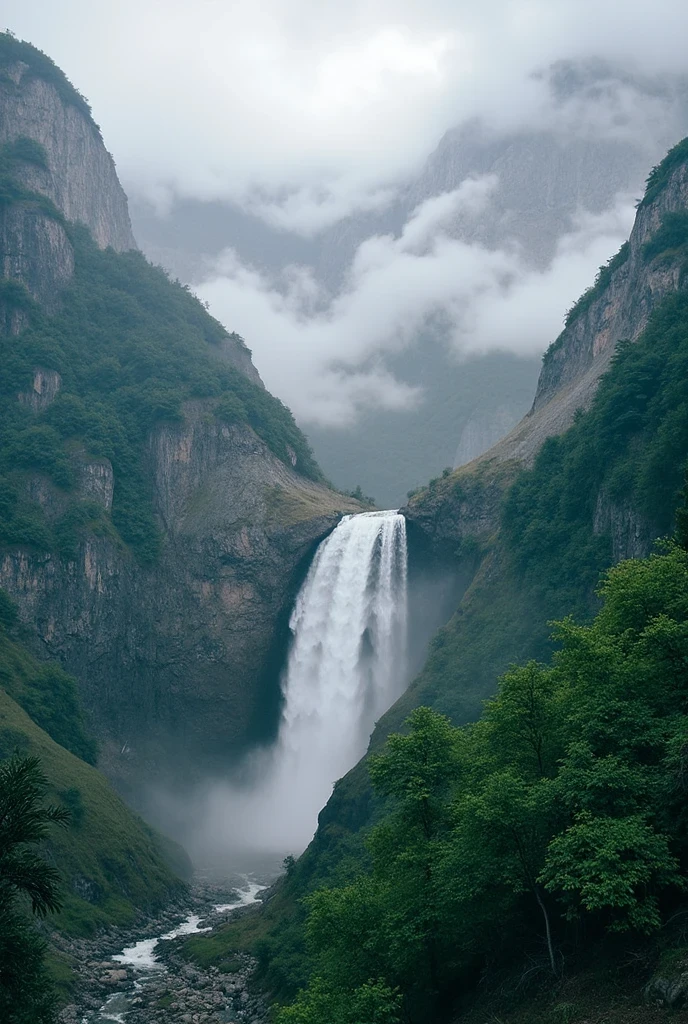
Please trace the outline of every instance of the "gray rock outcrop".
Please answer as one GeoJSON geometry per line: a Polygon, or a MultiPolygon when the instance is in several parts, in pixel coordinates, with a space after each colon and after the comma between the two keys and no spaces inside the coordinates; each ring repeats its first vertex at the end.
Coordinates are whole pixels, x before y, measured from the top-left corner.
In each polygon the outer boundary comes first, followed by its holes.
{"type": "Polygon", "coordinates": [[[127,198],[117,177],[113,159],[104,146],[98,127],[80,108],[65,101],[54,84],[33,73],[26,63],[18,61],[8,67],[0,85],[0,146],[20,138],[30,138],[42,146],[47,158],[47,168],[26,161],[20,169],[19,180],[26,189],[47,196],[68,221],[86,224],[100,248],[111,247],[118,251],[136,248],[127,205],[127,198]]]}

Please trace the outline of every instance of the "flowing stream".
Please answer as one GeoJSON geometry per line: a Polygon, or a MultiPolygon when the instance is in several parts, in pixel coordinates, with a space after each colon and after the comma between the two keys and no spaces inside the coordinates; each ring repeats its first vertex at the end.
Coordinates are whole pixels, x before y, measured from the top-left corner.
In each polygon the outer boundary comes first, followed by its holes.
{"type": "Polygon", "coordinates": [[[375,722],[402,692],[407,684],[407,560],[405,519],[396,510],[347,515],[320,545],[299,593],[289,622],[293,638],[282,683],[284,703],[281,725],[275,747],[254,757],[250,786],[220,791],[205,817],[216,822],[218,846],[242,843],[256,850],[299,853],[305,848],[315,829],[318,814],[331,794],[333,783],[351,769],[365,752],[375,722]]]}
{"type": "MultiPolygon", "coordinates": [[[[133,969],[136,975],[135,987],[132,991],[114,993],[96,1012],[83,1017],[82,1024],[124,1024],[127,1012],[131,1006],[131,1001],[146,983],[146,977],[166,971],[165,965],[158,960],[155,951],[159,942],[181,936],[209,931],[211,928],[200,928],[199,924],[202,919],[198,914],[191,914],[172,930],[156,937],[147,938],[123,949],[121,953],[111,957],[111,961],[121,964],[125,968],[133,969]]],[[[246,878],[244,882],[244,887],[237,889],[237,897],[232,903],[214,905],[213,913],[220,913],[258,902],[258,894],[266,887],[246,878]]]]}

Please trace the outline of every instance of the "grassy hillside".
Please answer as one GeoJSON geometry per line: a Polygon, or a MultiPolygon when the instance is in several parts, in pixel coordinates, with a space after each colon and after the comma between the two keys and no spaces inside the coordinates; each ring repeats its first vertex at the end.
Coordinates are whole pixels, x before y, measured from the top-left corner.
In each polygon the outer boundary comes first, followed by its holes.
{"type": "Polygon", "coordinates": [[[70,679],[50,666],[40,665],[0,626],[0,760],[16,752],[38,756],[50,783],[49,798],[70,808],[73,826],[66,832],[55,832],[44,851],[64,875],[66,895],[64,909],[53,921],[57,928],[71,934],[89,934],[102,925],[128,923],[143,909],[157,907],[182,890],[183,884],[175,872],[187,870],[184,852],[152,830],[125,806],[102,774],[53,739],[29,717],[9,693],[24,701],[58,735],[64,735],[66,740],[88,741],[84,734],[78,732],[70,695],[66,702],[58,687],[52,690],[52,704],[47,691],[30,689],[30,679],[70,679]]]}
{"type": "Polygon", "coordinates": [[[4,591],[0,590],[0,685],[54,741],[89,764],[95,764],[97,751],[95,742],[87,730],[80,705],[75,681],[54,663],[40,663],[23,647],[12,639],[12,632],[17,626],[18,618],[16,608],[4,591]]]}

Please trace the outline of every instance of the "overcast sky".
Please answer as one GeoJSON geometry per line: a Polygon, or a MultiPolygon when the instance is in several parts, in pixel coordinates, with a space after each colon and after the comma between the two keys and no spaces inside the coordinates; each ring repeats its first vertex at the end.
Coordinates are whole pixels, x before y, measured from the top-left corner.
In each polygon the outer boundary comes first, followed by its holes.
{"type": "Polygon", "coordinates": [[[543,87],[528,75],[556,59],[600,56],[646,72],[685,71],[688,5],[682,0],[455,0],[206,0],[3,0],[1,17],[7,26],[51,55],[90,100],[125,181],[162,198],[170,190],[194,196],[258,198],[260,192],[308,196],[335,217],[353,203],[372,203],[391,181],[417,168],[446,129],[471,114],[487,112],[491,121],[512,122],[539,117],[543,87]]]}
{"type": "MultiPolygon", "coordinates": [[[[176,197],[231,200],[279,227],[310,236],[353,212],[384,206],[400,181],[416,174],[446,129],[478,114],[496,131],[556,123],[545,81],[537,73],[556,60],[601,57],[639,76],[687,72],[688,2],[679,0],[427,0],[131,0],[4,0],[1,15],[6,27],[45,50],[88,98],[128,191],[148,197],[162,213],[176,197]]],[[[463,352],[500,346],[528,352],[542,348],[557,332],[565,308],[627,233],[633,215],[629,196],[619,196],[606,217],[590,218],[583,209],[547,271],[534,273],[509,246],[492,253],[448,237],[444,227],[456,204],[474,204],[477,216],[498,182],[481,180],[413,212],[402,237],[369,239],[360,249],[343,295],[315,300],[319,284],[297,270],[280,292],[228,249],[200,289],[216,314],[247,337],[265,379],[305,419],[346,422],[368,401],[413,406],[419,395],[390,378],[381,360],[385,352],[403,345],[429,315],[447,315],[454,344],[463,352]],[[534,324],[523,329],[530,308],[534,324]]],[[[581,120],[591,131],[624,131],[624,118],[608,105],[585,109],[581,120]]],[[[631,90],[616,95],[615,104],[634,104],[631,90]]]]}

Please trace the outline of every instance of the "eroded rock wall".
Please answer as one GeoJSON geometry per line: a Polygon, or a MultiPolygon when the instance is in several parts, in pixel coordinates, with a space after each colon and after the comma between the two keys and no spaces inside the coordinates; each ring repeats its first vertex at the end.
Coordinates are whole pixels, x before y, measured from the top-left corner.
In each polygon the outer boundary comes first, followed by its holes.
{"type": "Polygon", "coordinates": [[[5,79],[0,82],[0,144],[10,143],[21,137],[29,138],[43,146],[47,159],[46,169],[30,162],[22,164],[18,177],[23,186],[50,199],[67,220],[86,225],[101,248],[111,247],[118,251],[136,248],[128,211],[127,198],[117,177],[114,162],[104,145],[97,126],[79,108],[63,99],[54,85],[33,74],[27,64],[18,61],[7,69],[5,79]]]}
{"type": "MultiPolygon", "coordinates": [[[[170,775],[185,778],[225,767],[251,744],[272,734],[279,710],[279,670],[288,634],[287,623],[293,600],[315,546],[335,526],[342,512],[359,509],[354,501],[304,479],[280,462],[248,426],[227,426],[214,419],[203,403],[189,403],[184,424],[161,426],[149,439],[148,468],[154,484],[156,511],[164,531],[164,546],[158,565],[141,567],[116,537],[86,535],[73,559],[21,549],[5,551],[0,559],[0,583],[18,603],[24,620],[36,626],[44,655],[58,659],[78,679],[88,716],[103,745],[103,767],[124,786],[138,787],[148,776],[170,775]]],[[[83,458],[78,476],[81,495],[111,507],[114,480],[109,462],[83,458]]],[[[49,512],[60,512],[60,495],[45,478],[36,477],[32,493],[49,512]]]]}

